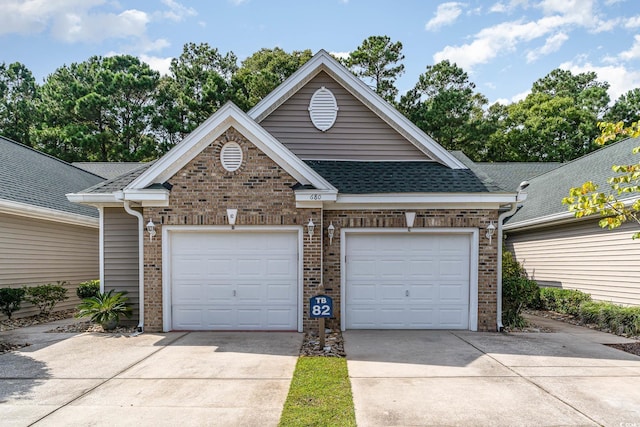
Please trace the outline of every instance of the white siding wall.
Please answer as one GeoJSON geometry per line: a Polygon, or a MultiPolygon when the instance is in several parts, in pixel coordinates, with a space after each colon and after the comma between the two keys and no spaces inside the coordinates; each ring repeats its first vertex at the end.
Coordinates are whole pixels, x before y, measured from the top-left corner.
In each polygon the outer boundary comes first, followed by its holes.
{"type": "Polygon", "coordinates": [[[365,106],[325,72],[321,72],[302,88],[263,120],[260,124],[299,157],[306,160],[423,160],[429,159],[413,145],[365,106]],[[310,118],[308,108],[313,93],[323,86],[330,90],[336,98],[339,108],[334,126],[324,133],[313,126],[310,118]]]}
{"type": "MultiPolygon", "coordinates": [[[[99,278],[98,228],[76,226],[55,222],[51,222],[4,214],[0,214],[0,287],[21,287],[25,285],[38,285],[66,281],[70,282],[67,293],[69,299],[58,304],[55,311],[73,308],[79,303],[75,290],[80,282],[99,278]]],[[[15,318],[37,314],[39,310],[25,302],[22,309],[14,314],[15,318]]],[[[0,318],[6,318],[1,313],[0,318]]]]}
{"type": "Polygon", "coordinates": [[[594,299],[623,304],[640,305],[640,241],[631,239],[632,230],[637,230],[637,225],[627,224],[616,230],[601,229],[594,219],[564,226],[520,232],[507,232],[507,249],[513,252],[517,260],[523,264],[529,276],[543,286],[553,286],[580,290],[590,294],[594,299]]]}
{"type": "Polygon", "coordinates": [[[137,319],[138,313],[139,289],[139,275],[138,228],[138,219],[128,213],[122,208],[104,208],[104,290],[128,291],[127,296],[134,309],[132,319],[137,319]]]}

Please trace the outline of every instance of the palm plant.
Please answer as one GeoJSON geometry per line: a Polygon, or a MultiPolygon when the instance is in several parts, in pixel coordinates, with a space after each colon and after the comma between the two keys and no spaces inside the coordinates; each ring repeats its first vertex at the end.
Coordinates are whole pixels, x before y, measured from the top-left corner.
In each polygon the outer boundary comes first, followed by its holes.
{"type": "Polygon", "coordinates": [[[127,291],[114,293],[114,289],[106,293],[99,293],[96,296],[88,298],[82,300],[78,307],[78,312],[75,317],[90,317],[90,320],[101,325],[106,330],[112,330],[117,326],[122,316],[130,318],[132,314],[132,310],[127,303],[128,299],[125,295],[127,291]]]}

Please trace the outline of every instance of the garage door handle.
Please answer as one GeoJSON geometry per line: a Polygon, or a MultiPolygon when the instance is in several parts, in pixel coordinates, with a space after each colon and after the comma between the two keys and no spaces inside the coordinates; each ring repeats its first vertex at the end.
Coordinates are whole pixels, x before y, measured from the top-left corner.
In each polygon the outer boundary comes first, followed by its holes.
{"type": "Polygon", "coordinates": [[[236,290],[233,290],[233,295],[235,298],[236,294],[236,290]]]}
{"type": "Polygon", "coordinates": [[[406,290],[405,292],[405,296],[408,297],[409,297],[409,290],[406,290]]]}

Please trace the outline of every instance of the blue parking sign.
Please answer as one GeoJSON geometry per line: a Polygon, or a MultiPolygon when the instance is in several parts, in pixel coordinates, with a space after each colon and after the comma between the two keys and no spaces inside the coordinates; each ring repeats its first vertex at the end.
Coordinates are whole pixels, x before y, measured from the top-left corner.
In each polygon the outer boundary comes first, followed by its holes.
{"type": "Polygon", "coordinates": [[[310,298],[310,318],[329,318],[333,317],[333,302],[332,298],[326,295],[318,295],[310,298]]]}

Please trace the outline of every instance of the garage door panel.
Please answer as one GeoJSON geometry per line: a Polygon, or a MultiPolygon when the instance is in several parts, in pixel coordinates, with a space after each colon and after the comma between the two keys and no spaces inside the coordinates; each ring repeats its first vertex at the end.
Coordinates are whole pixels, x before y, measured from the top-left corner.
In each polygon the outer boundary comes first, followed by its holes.
{"type": "Polygon", "coordinates": [[[171,274],[172,328],[187,330],[297,330],[298,296],[298,232],[203,232],[199,233],[171,233],[171,274]]]}
{"type": "Polygon", "coordinates": [[[471,240],[470,235],[413,233],[393,234],[354,234],[346,236],[345,293],[345,324],[348,329],[388,328],[407,329],[467,329],[469,325],[469,312],[470,260],[471,240]]]}

